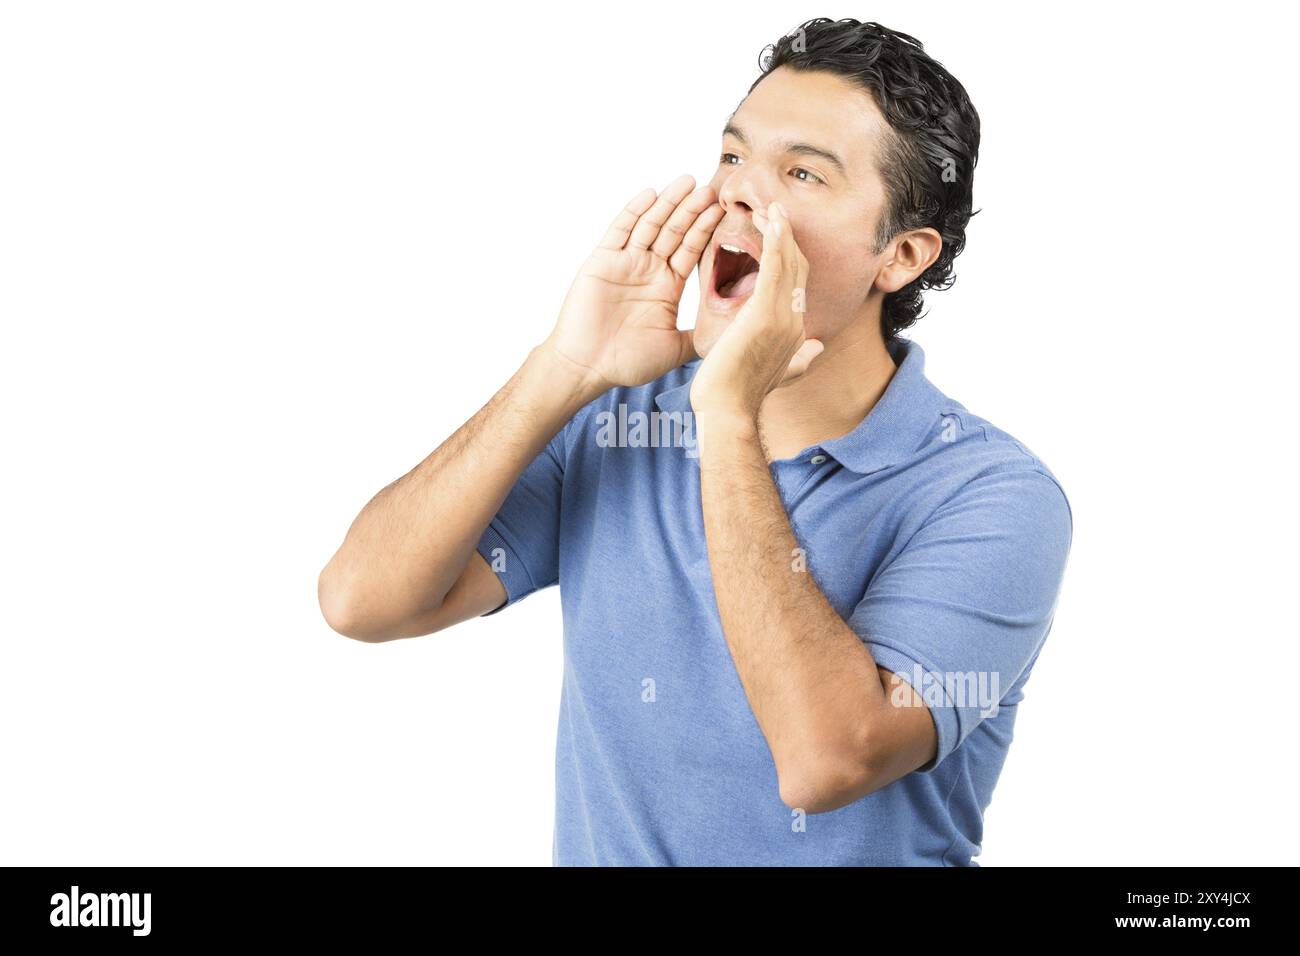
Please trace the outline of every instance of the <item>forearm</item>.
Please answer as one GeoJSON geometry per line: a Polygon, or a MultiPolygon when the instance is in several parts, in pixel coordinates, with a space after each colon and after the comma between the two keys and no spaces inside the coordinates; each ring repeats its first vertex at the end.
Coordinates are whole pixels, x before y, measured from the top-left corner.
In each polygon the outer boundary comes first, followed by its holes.
{"type": "Polygon", "coordinates": [[[546,347],[540,345],[490,401],[415,468],[377,493],[353,521],[340,548],[322,572],[320,582],[322,603],[363,631],[383,632],[438,607],[463,571],[484,530],[523,471],[580,408],[598,395],[601,388],[546,347]]]}
{"type": "Polygon", "coordinates": [[[855,762],[865,758],[867,722],[883,703],[885,693],[875,664],[867,648],[831,606],[799,558],[798,545],[753,424],[738,415],[724,421],[703,421],[700,464],[703,514],[716,601],[728,645],[755,716],[772,750],[783,792],[798,792],[805,781],[856,772],[855,762]]]}

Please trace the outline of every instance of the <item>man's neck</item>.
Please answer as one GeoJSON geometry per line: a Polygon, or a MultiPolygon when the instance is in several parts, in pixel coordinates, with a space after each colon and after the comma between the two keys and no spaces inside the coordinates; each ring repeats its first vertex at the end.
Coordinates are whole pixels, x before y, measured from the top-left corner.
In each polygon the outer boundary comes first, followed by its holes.
{"type": "Polygon", "coordinates": [[[878,322],[857,322],[834,340],[824,341],[825,349],[813,362],[808,372],[799,379],[770,393],[760,409],[759,428],[769,461],[792,457],[802,449],[846,435],[860,424],[884,393],[897,368],[882,339],[878,322]]]}

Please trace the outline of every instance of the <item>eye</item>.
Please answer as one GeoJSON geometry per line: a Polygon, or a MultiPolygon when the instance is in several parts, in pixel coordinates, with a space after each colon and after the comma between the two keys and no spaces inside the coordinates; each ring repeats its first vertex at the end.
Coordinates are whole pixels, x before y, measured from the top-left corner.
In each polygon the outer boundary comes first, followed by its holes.
{"type": "Polygon", "coordinates": [[[815,183],[824,183],[824,180],[807,170],[801,167],[797,167],[793,170],[793,174],[798,178],[803,178],[803,181],[815,183]],[[807,178],[799,177],[802,172],[807,178]]]}
{"type": "Polygon", "coordinates": [[[724,165],[730,165],[739,164],[740,160],[736,154],[728,152],[724,152],[721,156],[720,163],[724,165]]]}

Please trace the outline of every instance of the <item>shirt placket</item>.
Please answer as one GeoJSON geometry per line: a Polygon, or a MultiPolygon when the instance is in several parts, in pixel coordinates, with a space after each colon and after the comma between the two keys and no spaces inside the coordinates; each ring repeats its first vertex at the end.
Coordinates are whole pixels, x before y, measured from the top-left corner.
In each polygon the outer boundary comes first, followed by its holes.
{"type": "Polygon", "coordinates": [[[816,449],[796,459],[778,461],[770,463],[770,468],[779,493],[788,513],[791,513],[798,503],[800,494],[814,479],[832,465],[829,456],[820,449],[816,449]]]}

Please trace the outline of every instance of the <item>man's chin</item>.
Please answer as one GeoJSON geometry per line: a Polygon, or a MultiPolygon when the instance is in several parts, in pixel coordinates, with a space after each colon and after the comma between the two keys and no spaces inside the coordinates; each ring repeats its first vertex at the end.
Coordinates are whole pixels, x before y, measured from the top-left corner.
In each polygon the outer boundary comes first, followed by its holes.
{"type": "Polygon", "coordinates": [[[734,317],[730,315],[719,315],[701,306],[697,313],[693,335],[693,346],[695,351],[701,358],[706,356],[726,328],[728,324],[734,317]]]}
{"type": "MultiPolygon", "coordinates": [[[[711,287],[710,282],[702,280],[700,286],[700,299],[697,311],[694,340],[696,353],[703,357],[734,319],[753,294],[756,280],[745,283],[739,295],[724,295],[711,287]]],[[[729,283],[734,287],[737,283],[729,283]]]]}

